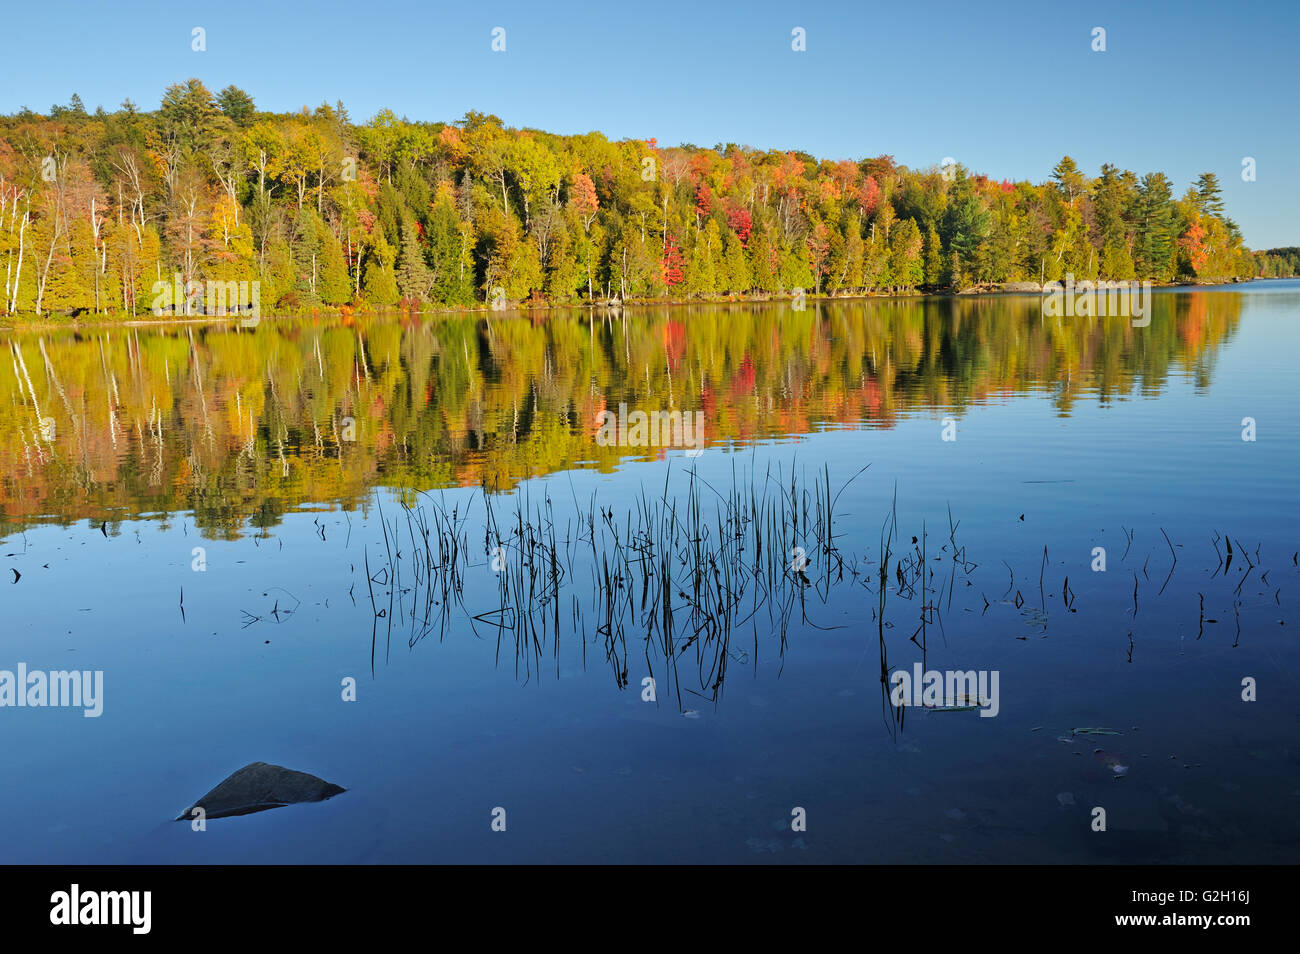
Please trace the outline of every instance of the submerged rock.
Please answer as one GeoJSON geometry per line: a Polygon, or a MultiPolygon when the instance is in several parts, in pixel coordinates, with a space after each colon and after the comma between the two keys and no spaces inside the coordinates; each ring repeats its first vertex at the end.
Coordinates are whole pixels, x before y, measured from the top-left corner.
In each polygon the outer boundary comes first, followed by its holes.
{"type": "Polygon", "coordinates": [[[248,814],[302,802],[320,802],[347,790],[310,774],[258,761],[251,763],[232,774],[185,810],[176,820],[191,820],[194,808],[202,808],[209,819],[248,814]]]}

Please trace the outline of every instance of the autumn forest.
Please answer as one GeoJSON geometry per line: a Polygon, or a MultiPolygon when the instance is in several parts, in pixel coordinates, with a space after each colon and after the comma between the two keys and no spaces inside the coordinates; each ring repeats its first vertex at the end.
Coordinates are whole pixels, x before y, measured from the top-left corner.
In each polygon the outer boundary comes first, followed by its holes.
{"type": "Polygon", "coordinates": [[[569,136],[506,127],[497,117],[471,112],[456,122],[416,122],[384,111],[358,126],[340,103],[286,115],[260,112],[249,94],[231,85],[217,94],[193,79],[167,88],[156,111],[143,111],[128,100],[115,111],[88,111],[78,97],[41,115],[27,110],[0,119],[0,253],[5,283],[0,313],[51,320],[68,316],[145,317],[158,305],[154,286],[174,281],[259,281],[261,307],[268,312],[622,301],[769,298],[800,290],[824,296],[951,290],[1063,279],[1210,281],[1295,273],[1297,256],[1251,252],[1224,208],[1217,177],[1205,172],[1180,195],[1163,172],[1139,174],[1105,164],[1094,178],[1065,156],[1042,183],[1013,182],[971,172],[958,163],[911,170],[886,155],[854,161],[728,145],[662,147],[653,139],[612,142],[598,132],[569,136]]]}

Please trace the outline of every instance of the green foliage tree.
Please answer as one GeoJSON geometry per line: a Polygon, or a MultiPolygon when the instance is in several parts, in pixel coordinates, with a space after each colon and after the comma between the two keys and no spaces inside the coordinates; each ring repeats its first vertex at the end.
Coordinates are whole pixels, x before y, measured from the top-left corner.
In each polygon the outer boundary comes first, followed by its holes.
{"type": "Polygon", "coordinates": [[[253,98],[246,92],[232,84],[223,89],[216,97],[216,102],[223,115],[230,119],[236,126],[245,127],[252,122],[256,112],[253,98]]]}

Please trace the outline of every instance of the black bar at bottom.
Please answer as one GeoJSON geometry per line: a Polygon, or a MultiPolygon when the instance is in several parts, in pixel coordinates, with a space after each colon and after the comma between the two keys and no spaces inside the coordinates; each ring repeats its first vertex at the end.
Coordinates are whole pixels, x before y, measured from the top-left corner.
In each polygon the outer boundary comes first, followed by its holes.
{"type": "Polygon", "coordinates": [[[349,936],[377,938],[402,929],[418,932],[437,924],[475,926],[473,933],[498,939],[503,932],[562,928],[569,938],[663,932],[665,912],[731,912],[717,930],[738,934],[792,927],[827,929],[841,925],[870,939],[915,939],[932,929],[945,938],[970,937],[969,927],[986,940],[1041,939],[1045,926],[1066,937],[1184,937],[1196,933],[1230,942],[1257,927],[1283,928],[1293,916],[1289,890],[1294,867],[869,867],[833,870],[745,867],[697,869],[641,867],[195,867],[50,867],[1,868],[0,912],[8,937],[37,934],[133,940],[243,939],[335,942],[349,936]]]}

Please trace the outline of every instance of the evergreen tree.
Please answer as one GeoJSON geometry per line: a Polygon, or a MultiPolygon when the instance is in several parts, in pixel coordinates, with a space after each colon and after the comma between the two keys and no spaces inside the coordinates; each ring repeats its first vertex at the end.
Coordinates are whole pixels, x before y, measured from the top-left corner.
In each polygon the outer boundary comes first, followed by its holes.
{"type": "Polygon", "coordinates": [[[1134,266],[1126,245],[1120,241],[1112,241],[1107,243],[1104,249],[1101,262],[1100,275],[1102,279],[1113,281],[1130,281],[1136,278],[1134,266]]]}
{"type": "Polygon", "coordinates": [[[1139,187],[1137,208],[1140,228],[1140,239],[1134,255],[1136,268],[1141,276],[1163,281],[1172,277],[1172,257],[1175,237],[1174,212],[1169,181],[1162,172],[1145,174],[1139,187]]]}
{"type": "Polygon", "coordinates": [[[467,303],[472,300],[472,287],[462,266],[463,238],[461,223],[450,190],[441,192],[431,211],[427,232],[428,258],[431,268],[433,300],[448,303],[467,303]]]}
{"type": "Polygon", "coordinates": [[[373,246],[365,270],[363,285],[365,297],[371,304],[381,307],[393,306],[399,302],[400,295],[394,275],[395,249],[387,242],[382,229],[376,228],[373,235],[373,246]]]}
{"type": "Polygon", "coordinates": [[[946,282],[954,292],[959,292],[968,286],[968,275],[960,253],[955,247],[949,252],[946,274],[946,282]]]}
{"type": "Polygon", "coordinates": [[[925,248],[924,269],[925,284],[934,287],[940,286],[945,282],[946,271],[940,238],[936,229],[932,225],[927,232],[925,248]]]}
{"type": "Polygon", "coordinates": [[[430,301],[434,283],[432,274],[425,260],[416,223],[409,219],[403,223],[400,262],[396,275],[397,286],[403,300],[425,303],[430,301]]]}
{"type": "Polygon", "coordinates": [[[1116,167],[1109,164],[1103,164],[1100,177],[1094,182],[1093,199],[1094,214],[1097,222],[1099,237],[1103,247],[1124,242],[1126,234],[1126,225],[1124,217],[1125,199],[1125,186],[1116,167]]]}
{"type": "Polygon", "coordinates": [[[1219,217],[1223,216],[1224,208],[1221,196],[1221,191],[1217,177],[1214,173],[1207,172],[1200,175],[1197,180],[1195,186],[1199,209],[1204,214],[1219,217]]]}
{"type": "Polygon", "coordinates": [[[1054,168],[1052,174],[1052,180],[1056,182],[1062,196],[1067,203],[1073,203],[1074,199],[1084,191],[1084,177],[1074,160],[1067,154],[1054,168]]]}
{"type": "Polygon", "coordinates": [[[311,207],[307,205],[297,214],[294,227],[293,256],[298,271],[297,292],[302,300],[333,305],[342,304],[350,299],[350,285],[346,264],[340,243],[328,226],[311,207]]]}
{"type": "Polygon", "coordinates": [[[239,127],[247,127],[253,121],[255,114],[255,105],[252,97],[244,91],[233,85],[229,85],[217,95],[216,102],[222,113],[239,127]]]}
{"type": "Polygon", "coordinates": [[[335,234],[326,226],[321,237],[318,289],[318,296],[323,303],[335,306],[349,302],[352,297],[352,287],[342,246],[335,234]]]}
{"type": "Polygon", "coordinates": [[[944,214],[941,236],[944,246],[957,252],[963,261],[974,259],[976,249],[988,233],[989,215],[974,192],[972,184],[964,169],[958,166],[958,172],[950,193],[950,203],[944,214]]]}
{"type": "Polygon", "coordinates": [[[724,238],[724,290],[733,294],[745,294],[753,288],[753,282],[749,265],[740,240],[734,232],[728,231],[724,238]]]}
{"type": "Polygon", "coordinates": [[[890,245],[890,271],[893,286],[904,289],[913,289],[922,283],[924,276],[922,251],[923,241],[920,231],[915,221],[909,218],[898,223],[892,231],[890,245]]]}

